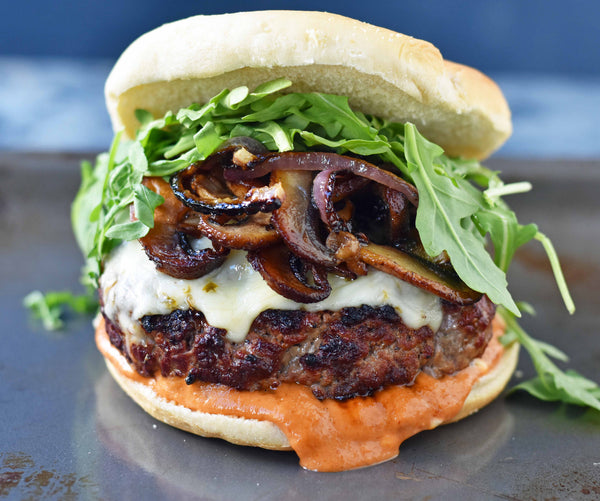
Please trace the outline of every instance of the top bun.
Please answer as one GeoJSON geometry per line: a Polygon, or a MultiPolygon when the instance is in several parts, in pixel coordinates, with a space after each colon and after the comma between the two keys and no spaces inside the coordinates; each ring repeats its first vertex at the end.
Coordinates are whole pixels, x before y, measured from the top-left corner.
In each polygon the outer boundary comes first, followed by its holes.
{"type": "Polygon", "coordinates": [[[124,129],[127,135],[133,136],[138,126],[134,113],[137,108],[146,109],[156,116],[188,106],[193,102],[203,103],[224,89],[245,85],[252,89],[261,83],[285,76],[294,83],[287,91],[309,92],[314,91],[348,96],[354,109],[397,122],[413,122],[424,136],[441,146],[449,155],[480,159],[487,157],[507,139],[512,129],[508,105],[498,86],[486,76],[471,68],[444,60],[437,48],[427,42],[338,15],[319,12],[295,11],[259,11],[209,16],[196,16],[164,25],[142,36],[131,44],[118,60],[107,81],[105,91],[108,110],[115,130],[124,129]]]}

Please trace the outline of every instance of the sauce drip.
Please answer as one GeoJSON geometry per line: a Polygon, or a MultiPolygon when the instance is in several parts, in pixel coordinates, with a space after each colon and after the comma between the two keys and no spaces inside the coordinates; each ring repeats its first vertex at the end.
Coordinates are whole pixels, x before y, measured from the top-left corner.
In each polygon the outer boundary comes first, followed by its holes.
{"type": "Polygon", "coordinates": [[[159,374],[152,378],[144,378],[118,360],[122,356],[109,342],[101,321],[96,334],[96,341],[101,352],[126,377],[148,385],[160,396],[170,401],[196,411],[269,421],[277,425],[283,432],[305,468],[318,471],[341,471],[372,465],[394,458],[403,441],[421,431],[433,428],[452,419],[461,409],[475,381],[492,367],[501,355],[503,350],[495,335],[478,363],[473,363],[467,368],[453,375],[436,379],[421,372],[413,385],[388,387],[375,393],[372,397],[358,397],[342,402],[331,400],[318,401],[308,388],[300,385],[284,384],[272,391],[240,391],[217,384],[197,383],[186,385],[183,378],[164,377],[159,374]]]}

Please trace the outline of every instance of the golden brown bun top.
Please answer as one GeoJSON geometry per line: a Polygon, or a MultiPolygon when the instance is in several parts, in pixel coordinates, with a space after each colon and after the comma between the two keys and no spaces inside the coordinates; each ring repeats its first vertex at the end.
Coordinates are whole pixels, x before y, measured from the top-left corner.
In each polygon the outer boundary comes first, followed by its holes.
{"type": "Polygon", "coordinates": [[[124,128],[131,137],[138,126],[133,112],[140,107],[160,117],[168,110],[175,111],[192,103],[205,101],[225,88],[247,85],[250,89],[273,78],[286,77],[293,81],[292,91],[306,92],[315,91],[349,96],[351,105],[360,111],[398,122],[410,121],[416,124],[421,133],[444,148],[449,155],[480,159],[488,156],[508,138],[512,130],[509,109],[502,93],[494,82],[474,69],[444,60],[437,48],[427,42],[341,16],[320,12],[296,11],[259,11],[211,16],[197,16],[164,25],[142,36],[131,44],[118,60],[107,81],[105,91],[108,108],[115,131],[124,128]]]}

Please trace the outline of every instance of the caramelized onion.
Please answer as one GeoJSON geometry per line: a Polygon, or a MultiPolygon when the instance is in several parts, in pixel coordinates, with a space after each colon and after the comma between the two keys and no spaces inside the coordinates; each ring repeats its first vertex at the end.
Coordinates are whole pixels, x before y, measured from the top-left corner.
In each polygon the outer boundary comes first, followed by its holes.
{"type": "Polygon", "coordinates": [[[415,207],[418,203],[418,194],[415,187],[398,176],[361,159],[325,152],[285,152],[268,155],[264,158],[249,164],[243,170],[232,165],[227,167],[223,176],[230,181],[258,178],[274,171],[346,171],[371,180],[404,194],[415,207]]]}
{"type": "Polygon", "coordinates": [[[247,259],[255,270],[260,273],[263,278],[274,291],[287,298],[300,303],[312,303],[324,300],[331,294],[331,287],[327,279],[327,272],[323,267],[304,261],[294,254],[284,245],[278,245],[248,252],[247,259]],[[308,274],[312,275],[313,285],[309,280],[308,274]]]}
{"type": "Polygon", "coordinates": [[[210,248],[199,250],[194,250],[188,240],[188,234],[179,225],[189,211],[174,195],[168,184],[160,178],[145,178],[143,184],[165,198],[165,203],[157,207],[154,214],[154,226],[140,241],[148,257],[155,263],[158,270],[175,278],[188,279],[199,278],[220,266],[225,260],[229,250],[223,248],[219,250],[210,248]]]}
{"type": "Polygon", "coordinates": [[[355,194],[364,188],[370,183],[369,179],[357,176],[353,174],[342,172],[344,171],[335,171],[335,182],[333,191],[331,195],[332,201],[335,203],[355,194]]]}
{"type": "Polygon", "coordinates": [[[415,258],[395,248],[370,243],[359,250],[362,261],[378,269],[409,283],[434,294],[450,302],[461,305],[473,304],[481,298],[482,294],[471,289],[459,279],[445,274],[437,273],[415,258]]]}
{"type": "MultiPolygon", "coordinates": [[[[320,214],[321,219],[331,231],[337,232],[341,231],[348,232],[351,230],[349,222],[339,216],[334,206],[334,194],[336,186],[336,172],[332,170],[326,170],[317,174],[313,182],[313,198],[320,214]]],[[[337,198],[341,200],[342,196],[337,198]]]]}
{"type": "Polygon", "coordinates": [[[231,180],[227,182],[222,175],[224,166],[232,163],[233,152],[229,149],[225,149],[213,154],[203,162],[197,162],[172,176],[170,183],[175,196],[188,207],[195,211],[205,214],[219,215],[223,214],[234,216],[245,214],[254,214],[258,212],[270,212],[279,207],[281,203],[282,192],[277,185],[259,185],[253,186],[238,182],[240,186],[232,187],[231,180]]]}
{"type": "Polygon", "coordinates": [[[401,238],[405,237],[409,229],[410,216],[409,211],[408,202],[405,196],[401,193],[386,187],[381,187],[382,198],[388,209],[388,240],[392,245],[398,242],[401,238]]]}

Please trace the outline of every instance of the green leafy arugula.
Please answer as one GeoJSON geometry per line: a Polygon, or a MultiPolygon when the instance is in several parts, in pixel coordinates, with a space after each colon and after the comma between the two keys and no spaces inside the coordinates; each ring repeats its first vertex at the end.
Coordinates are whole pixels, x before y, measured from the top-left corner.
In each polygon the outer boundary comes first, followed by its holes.
{"type": "Polygon", "coordinates": [[[420,135],[414,124],[405,124],[405,153],[412,178],[418,188],[420,203],[417,213],[416,225],[426,251],[433,257],[446,250],[457,273],[465,283],[475,290],[486,293],[494,303],[504,306],[515,315],[521,315],[507,288],[506,273],[516,249],[534,238],[541,241],[552,265],[558,286],[568,311],[573,314],[575,308],[562,273],[555,250],[547,237],[539,232],[535,224],[520,225],[515,214],[500,197],[504,195],[531,190],[530,183],[513,183],[505,186],[496,173],[474,162],[467,162],[451,159],[443,155],[443,150],[420,135]],[[481,236],[488,234],[494,247],[494,261],[482,244],[481,236]],[[485,191],[478,190],[472,183],[479,184],[485,191]]]}
{"type": "MultiPolygon", "coordinates": [[[[405,152],[412,178],[419,192],[419,207],[417,212],[416,225],[423,244],[428,254],[434,256],[446,251],[458,275],[473,289],[485,292],[494,303],[503,305],[516,314],[518,310],[508,291],[505,272],[496,266],[481,241],[462,221],[471,217],[480,210],[482,197],[479,191],[470,188],[452,178],[437,159],[443,155],[443,149],[421,137],[413,124],[406,124],[406,135],[405,152]]],[[[487,229],[491,232],[497,229],[490,225],[487,229]]]]}
{"type": "MultiPolygon", "coordinates": [[[[594,382],[589,380],[574,370],[568,370],[564,372],[553,363],[550,358],[564,362],[568,361],[568,356],[555,347],[531,337],[520,327],[514,315],[504,308],[500,308],[499,312],[506,323],[506,334],[500,339],[505,346],[517,340],[529,353],[537,373],[537,377],[519,384],[512,388],[511,391],[522,390],[527,391],[536,398],[547,401],[560,401],[581,406],[587,406],[600,411],[600,386],[594,382]]],[[[525,305],[524,311],[532,312],[531,308],[525,305]]]]}
{"type": "Polygon", "coordinates": [[[95,298],[87,294],[79,295],[75,295],[68,291],[43,293],[39,291],[33,291],[26,296],[23,301],[24,305],[31,310],[33,317],[41,320],[45,329],[50,330],[57,330],[63,327],[64,323],[61,317],[64,313],[66,307],[77,313],[83,314],[88,313],[93,313],[98,309],[98,304],[95,298]]]}
{"type": "MultiPolygon", "coordinates": [[[[220,92],[206,103],[195,104],[157,119],[143,109],[135,112],[141,126],[134,140],[125,140],[117,133],[109,152],[99,155],[94,166],[87,162],[82,163],[82,185],[72,205],[72,223],[77,241],[86,258],[82,280],[90,292],[96,290],[103,260],[121,241],[139,238],[152,229],[154,209],[164,201],[141,183],[144,176],[169,176],[210,155],[227,139],[239,136],[249,136],[261,142],[271,151],[291,151],[323,150],[359,155],[378,164],[385,162],[397,166],[399,175],[418,186],[419,196],[416,225],[426,252],[433,257],[446,251],[459,277],[468,285],[487,295],[497,304],[503,306],[510,324],[520,312],[507,288],[506,274],[516,249],[532,239],[541,242],[549,258],[566,307],[572,313],[574,309],[556,254],[549,239],[533,224],[521,225],[514,213],[503,200],[504,196],[529,190],[529,183],[504,184],[497,174],[476,162],[447,157],[441,148],[424,138],[413,124],[393,123],[355,111],[349,106],[347,97],[315,93],[281,93],[292,84],[284,78],[261,84],[251,92],[246,86],[220,92]],[[493,257],[485,250],[488,239],[494,248],[493,257]]],[[[47,308],[38,296],[36,309],[40,315],[47,314],[47,326],[55,325],[59,306],[55,298],[47,308]]],[[[519,339],[538,361],[540,342],[532,343],[519,332],[519,339]]],[[[541,375],[531,386],[541,396],[540,383],[546,385],[548,378],[541,375]]],[[[567,372],[569,384],[582,381],[567,372]]],[[[65,305],[72,300],[65,297],[65,305]]]]}

